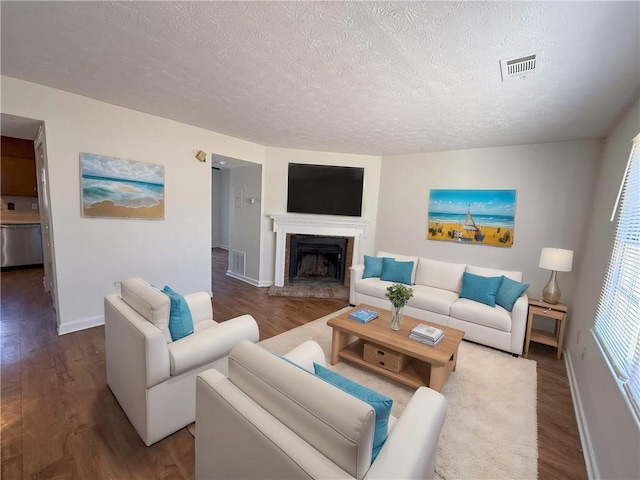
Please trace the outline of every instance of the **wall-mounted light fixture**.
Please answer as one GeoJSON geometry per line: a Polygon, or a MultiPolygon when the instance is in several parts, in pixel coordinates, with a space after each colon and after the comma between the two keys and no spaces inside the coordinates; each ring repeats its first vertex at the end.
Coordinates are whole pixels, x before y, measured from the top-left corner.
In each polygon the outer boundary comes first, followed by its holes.
{"type": "Polygon", "coordinates": [[[201,150],[198,150],[195,155],[195,158],[199,160],[201,162],[205,162],[207,157],[207,153],[201,150]]]}

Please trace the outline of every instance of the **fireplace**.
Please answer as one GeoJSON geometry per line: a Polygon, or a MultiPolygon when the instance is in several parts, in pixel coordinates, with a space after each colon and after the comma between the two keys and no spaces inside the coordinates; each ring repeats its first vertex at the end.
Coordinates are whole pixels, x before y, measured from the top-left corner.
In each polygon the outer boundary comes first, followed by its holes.
{"type": "Polygon", "coordinates": [[[345,268],[343,286],[349,287],[350,275],[349,267],[353,265],[354,260],[360,260],[363,238],[366,238],[367,228],[370,223],[368,220],[360,219],[321,216],[317,215],[313,216],[287,214],[269,216],[273,221],[273,230],[276,234],[274,274],[274,287],[281,287],[289,283],[290,237],[296,235],[338,237],[347,238],[346,252],[343,256],[345,268]]]}
{"type": "Polygon", "coordinates": [[[326,285],[331,284],[342,285],[344,281],[348,239],[343,237],[336,237],[301,235],[289,235],[289,258],[288,283],[312,283],[321,282],[326,285]]]}

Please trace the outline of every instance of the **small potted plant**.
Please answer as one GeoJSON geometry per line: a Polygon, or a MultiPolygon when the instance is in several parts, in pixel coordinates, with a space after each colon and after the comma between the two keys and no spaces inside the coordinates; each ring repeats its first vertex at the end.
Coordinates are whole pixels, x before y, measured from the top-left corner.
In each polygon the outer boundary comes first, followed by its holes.
{"type": "Polygon", "coordinates": [[[385,295],[390,301],[392,305],[392,310],[391,329],[396,331],[401,329],[402,321],[402,309],[413,295],[413,289],[403,284],[395,284],[388,287],[385,295]]]}

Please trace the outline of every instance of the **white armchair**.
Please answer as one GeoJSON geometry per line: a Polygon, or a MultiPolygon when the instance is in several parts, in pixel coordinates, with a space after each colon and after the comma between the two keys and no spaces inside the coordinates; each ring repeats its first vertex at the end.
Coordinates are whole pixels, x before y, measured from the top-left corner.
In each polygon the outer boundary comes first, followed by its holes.
{"type": "Polygon", "coordinates": [[[202,292],[185,295],[194,323],[194,333],[176,341],[172,341],[168,329],[170,306],[169,297],[140,278],[132,278],[121,282],[121,295],[107,295],[104,300],[105,318],[105,342],[108,385],[142,440],[148,446],[195,421],[195,380],[199,373],[211,368],[227,372],[228,354],[239,341],[246,340],[255,343],[259,338],[258,326],[251,315],[245,315],[220,323],[214,322],[211,301],[209,294],[202,292]]]}
{"type": "Polygon", "coordinates": [[[389,435],[375,460],[371,463],[375,418],[374,410],[370,405],[313,375],[313,362],[325,365],[324,353],[317,343],[309,340],[284,356],[298,365],[296,366],[248,342],[240,342],[229,355],[229,368],[227,376],[213,369],[199,375],[197,381],[195,456],[195,479],[235,479],[354,478],[359,480],[388,479],[433,479],[438,440],[446,415],[446,400],[440,393],[425,387],[417,389],[399,418],[389,418],[389,435]]]}

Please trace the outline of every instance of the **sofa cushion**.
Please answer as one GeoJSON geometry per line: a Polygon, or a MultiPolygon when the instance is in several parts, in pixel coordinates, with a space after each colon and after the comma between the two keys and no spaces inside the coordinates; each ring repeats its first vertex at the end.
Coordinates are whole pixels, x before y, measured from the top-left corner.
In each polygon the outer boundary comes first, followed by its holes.
{"type": "Polygon", "coordinates": [[[458,294],[447,290],[417,284],[413,286],[414,292],[414,296],[408,301],[407,305],[424,310],[448,316],[450,312],[450,307],[458,298],[458,294]]]}
{"type": "Polygon", "coordinates": [[[347,378],[316,363],[314,363],[315,374],[324,380],[359,399],[364,401],[373,407],[376,415],[375,429],[371,462],[374,461],[387,438],[388,428],[388,422],[393,403],[392,399],[377,392],[361,385],[347,378]]]}
{"type": "Polygon", "coordinates": [[[503,308],[499,306],[492,307],[469,299],[460,298],[451,305],[450,316],[457,319],[462,320],[507,332],[511,332],[511,315],[503,308]]]}
{"type": "Polygon", "coordinates": [[[402,262],[407,262],[411,261],[415,263],[413,269],[411,276],[411,284],[415,283],[415,278],[417,269],[418,261],[418,256],[410,256],[400,255],[383,251],[378,251],[377,254],[378,257],[389,257],[402,262]]]}
{"type": "Polygon", "coordinates": [[[414,262],[409,261],[405,262],[397,261],[391,258],[386,257],[382,259],[382,271],[380,279],[384,281],[396,282],[411,285],[412,283],[412,273],[414,266],[414,262]]]}
{"type": "Polygon", "coordinates": [[[504,308],[508,311],[511,312],[515,303],[520,296],[527,290],[530,285],[512,280],[509,278],[504,276],[496,295],[496,304],[504,308]]]}
{"type": "Polygon", "coordinates": [[[382,273],[383,261],[383,257],[376,257],[364,255],[364,271],[362,277],[363,278],[380,277],[382,273]]]}
{"type": "Polygon", "coordinates": [[[465,272],[463,275],[462,286],[460,297],[465,298],[488,305],[495,308],[495,297],[502,281],[503,276],[497,277],[486,277],[465,272]]]}
{"type": "Polygon", "coordinates": [[[168,286],[165,286],[162,291],[164,293],[169,297],[171,302],[169,323],[168,327],[173,341],[178,340],[192,334],[194,331],[194,322],[188,305],[184,297],[176,292],[168,286]]]}
{"type": "Polygon", "coordinates": [[[392,282],[384,281],[378,278],[366,278],[368,279],[363,279],[356,282],[355,287],[356,292],[362,294],[375,297],[385,298],[386,288],[394,284],[392,282]]]}
{"type": "Polygon", "coordinates": [[[155,326],[162,332],[168,344],[172,341],[170,332],[168,327],[170,314],[170,301],[169,297],[156,288],[140,278],[135,277],[120,282],[121,286],[121,296],[122,300],[140,315],[155,326]]]}
{"type": "Polygon", "coordinates": [[[462,285],[462,278],[466,265],[462,264],[438,261],[420,257],[418,261],[415,283],[426,286],[448,290],[454,292],[459,293],[462,285]]]}
{"type": "Polygon", "coordinates": [[[503,270],[467,265],[466,272],[487,277],[497,277],[502,275],[515,281],[522,282],[522,272],[517,271],[513,271],[503,270]]]}

